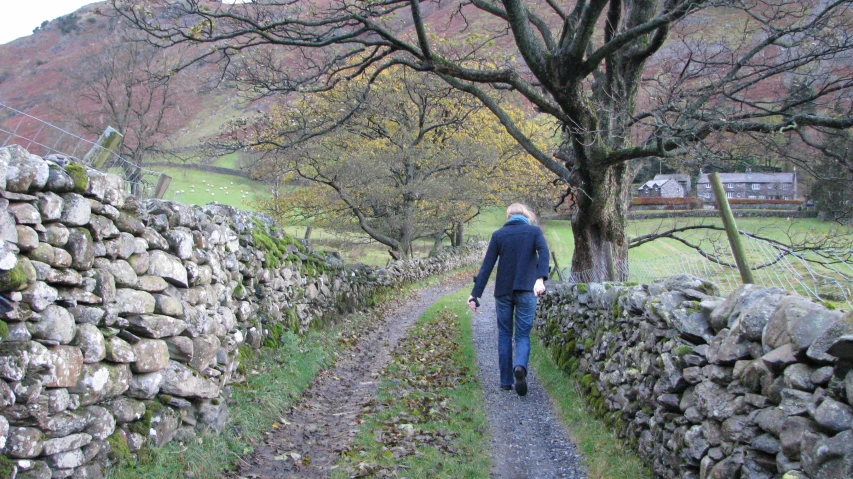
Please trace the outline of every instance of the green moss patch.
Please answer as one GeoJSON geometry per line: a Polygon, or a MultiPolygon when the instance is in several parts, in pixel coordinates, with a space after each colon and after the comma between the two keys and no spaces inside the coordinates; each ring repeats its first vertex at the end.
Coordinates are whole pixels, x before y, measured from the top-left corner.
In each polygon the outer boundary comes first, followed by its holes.
{"type": "Polygon", "coordinates": [[[73,163],[66,166],[65,169],[71,178],[74,184],[74,191],[82,194],[87,190],[88,184],[88,177],[86,173],[86,168],[79,164],[73,163]]]}

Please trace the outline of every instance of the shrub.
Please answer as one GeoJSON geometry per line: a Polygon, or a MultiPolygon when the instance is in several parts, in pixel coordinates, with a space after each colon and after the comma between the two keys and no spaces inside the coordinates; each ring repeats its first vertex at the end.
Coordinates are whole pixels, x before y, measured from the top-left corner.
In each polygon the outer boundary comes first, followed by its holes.
{"type": "Polygon", "coordinates": [[[649,205],[664,205],[666,209],[697,209],[702,207],[702,203],[701,199],[694,197],[677,197],[673,198],[659,197],[649,197],[647,198],[633,198],[632,203],[633,206],[649,205]]]}

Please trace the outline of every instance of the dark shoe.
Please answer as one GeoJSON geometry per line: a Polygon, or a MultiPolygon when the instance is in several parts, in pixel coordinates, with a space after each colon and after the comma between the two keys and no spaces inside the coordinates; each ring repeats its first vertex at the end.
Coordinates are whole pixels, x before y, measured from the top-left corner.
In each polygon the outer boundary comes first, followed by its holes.
{"type": "Polygon", "coordinates": [[[524,396],[527,394],[526,369],[522,366],[519,365],[514,368],[515,388],[516,391],[519,396],[524,396]]]}
{"type": "Polygon", "coordinates": [[[500,388],[501,390],[508,391],[512,389],[512,386],[508,385],[501,385],[500,388]]]}

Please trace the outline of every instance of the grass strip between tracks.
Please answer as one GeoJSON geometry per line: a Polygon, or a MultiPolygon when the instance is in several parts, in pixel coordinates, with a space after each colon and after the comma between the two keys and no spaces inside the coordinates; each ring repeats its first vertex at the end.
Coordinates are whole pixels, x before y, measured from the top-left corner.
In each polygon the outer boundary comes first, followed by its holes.
{"type": "Polygon", "coordinates": [[[491,465],[486,419],[482,406],[483,397],[477,377],[476,353],[472,342],[471,315],[465,313],[467,306],[464,301],[468,291],[459,291],[440,299],[424,313],[392,353],[392,361],[381,374],[378,397],[363,417],[364,421],[354,442],[338,465],[333,478],[357,477],[398,478],[487,478],[491,465]]]}

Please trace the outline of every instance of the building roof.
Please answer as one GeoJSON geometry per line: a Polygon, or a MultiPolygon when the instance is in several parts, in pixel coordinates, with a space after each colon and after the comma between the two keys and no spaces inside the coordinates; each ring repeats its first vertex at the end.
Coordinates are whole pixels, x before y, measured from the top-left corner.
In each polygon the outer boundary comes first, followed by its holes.
{"type": "Polygon", "coordinates": [[[687,174],[659,174],[654,176],[654,180],[672,179],[678,181],[691,182],[691,177],[687,174]]]}
{"type": "Polygon", "coordinates": [[[654,179],[648,181],[641,186],[640,185],[639,189],[643,189],[644,188],[649,189],[657,187],[661,187],[665,184],[671,180],[669,179],[654,179]]]}
{"type": "MultiPolygon", "coordinates": [[[[719,173],[720,180],[724,183],[794,183],[795,174],[792,172],[784,173],[719,173]]],[[[701,172],[697,183],[709,183],[708,174],[701,172]]]]}

